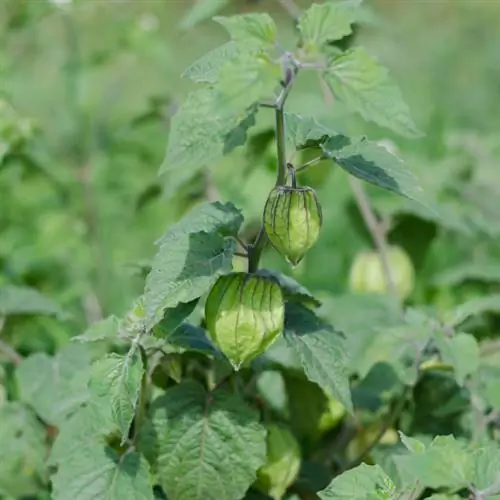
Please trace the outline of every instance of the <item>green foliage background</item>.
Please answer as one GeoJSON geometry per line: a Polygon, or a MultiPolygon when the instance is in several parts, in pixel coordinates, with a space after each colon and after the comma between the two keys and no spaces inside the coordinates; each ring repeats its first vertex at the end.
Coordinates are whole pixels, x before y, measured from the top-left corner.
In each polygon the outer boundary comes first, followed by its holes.
{"type": "MultiPolygon", "coordinates": [[[[195,83],[178,76],[205,52],[227,41],[226,32],[211,16],[268,11],[277,23],[282,44],[293,43],[294,25],[278,0],[206,1],[207,13],[189,1],[112,1],[76,0],[69,4],[24,0],[4,0],[0,5],[0,348],[0,493],[9,498],[48,498],[48,477],[39,425],[55,428],[88,398],[86,391],[116,394],[122,413],[105,417],[125,434],[133,418],[133,405],[119,392],[89,385],[89,364],[110,348],[99,342],[87,350],[67,343],[75,335],[106,335],[106,328],[113,330],[112,317],[93,334],[88,326],[113,315],[124,317],[144,288],[144,280],[156,250],[154,242],[197,202],[216,199],[233,202],[246,216],[242,231],[250,239],[258,231],[262,209],[275,177],[275,159],[268,143],[273,116],[260,113],[244,148],[237,148],[208,171],[195,164],[176,169],[164,162],[171,118],[195,83]],[[28,473],[8,484],[11,459],[17,455],[28,473]],[[28,358],[15,373],[13,363],[18,355],[28,358]],[[38,418],[18,402],[3,406],[9,400],[29,403],[38,418]],[[28,430],[24,441],[19,438],[16,425],[28,430]]],[[[413,376],[399,347],[424,338],[418,336],[424,314],[458,330],[453,342],[433,329],[443,361],[454,367],[454,372],[430,370],[415,386],[398,424],[400,430],[428,441],[434,436],[451,434],[477,445],[488,443],[491,462],[500,462],[497,447],[500,400],[499,348],[500,310],[500,152],[498,83],[500,79],[500,3],[473,0],[429,2],[367,0],[353,42],[379,58],[399,85],[424,138],[406,139],[351,115],[340,103],[325,107],[320,83],[313,71],[299,78],[287,104],[288,113],[313,115],[348,136],[364,134],[393,148],[417,176],[434,211],[370,185],[366,188],[376,210],[387,225],[389,242],[405,247],[416,268],[416,288],[407,301],[416,330],[402,331],[385,296],[351,300],[348,288],[349,268],[357,253],[373,245],[354,202],[346,173],[337,167],[326,173],[312,170],[298,177],[316,188],[323,207],[324,225],[319,241],[293,272],[271,248],[265,251],[262,266],[289,274],[322,300],[321,313],[337,329],[345,333],[351,358],[349,372],[356,380],[352,395],[357,417],[351,445],[340,458],[317,444],[319,439],[302,403],[317,389],[320,408],[326,399],[317,386],[293,374],[272,378],[278,371],[263,371],[260,396],[272,406],[286,395],[290,402],[271,411],[287,417],[309,460],[354,458],[359,447],[413,376]]],[[[139,382],[143,362],[136,351],[129,359],[104,358],[97,373],[106,373],[122,363],[139,382]]],[[[443,483],[429,474],[428,489],[461,495],[471,476],[443,483]]],[[[149,480],[144,458],[134,451],[120,466],[140,471],[133,480],[145,485],[149,480]]],[[[391,444],[376,446],[370,459],[391,475],[391,444]]],[[[78,485],[58,475],[54,499],[77,498],[78,485]]],[[[423,451],[439,463],[439,447],[460,446],[442,441],[423,451]]],[[[181,397],[196,400],[203,388],[188,385],[181,397]]],[[[91,459],[105,467],[113,459],[90,449],[91,459]]],[[[303,483],[317,491],[327,485],[318,478],[305,477],[303,483]]],[[[51,460],[55,465],[72,455],[52,448],[51,460]]],[[[398,470],[420,470],[413,456],[398,470]]],[[[255,445],[248,458],[258,464],[262,450],[255,445]]],[[[152,417],[152,427],[166,418],[160,407],[152,417]]],[[[341,486],[321,498],[359,498],[340,495],[341,486]]],[[[483,489],[500,478],[478,478],[474,476],[483,489]]],[[[279,348],[270,360],[281,365],[279,348]]],[[[246,487],[234,483],[234,496],[246,487]]],[[[241,419],[256,419],[242,410],[241,419]]],[[[175,485],[161,484],[168,494],[175,485]]],[[[88,420],[77,412],[72,419],[88,420]]],[[[371,468],[365,478],[379,473],[371,468]]],[[[198,418],[194,408],[189,418],[198,418]]]]}

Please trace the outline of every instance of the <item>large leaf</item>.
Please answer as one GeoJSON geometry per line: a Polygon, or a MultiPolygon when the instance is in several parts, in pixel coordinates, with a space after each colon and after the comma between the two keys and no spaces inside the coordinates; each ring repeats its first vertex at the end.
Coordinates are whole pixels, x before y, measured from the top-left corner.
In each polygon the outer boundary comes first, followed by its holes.
{"type": "Polygon", "coordinates": [[[243,497],[246,491],[255,479],[257,470],[264,462],[266,455],[266,432],[260,424],[257,412],[247,407],[243,400],[223,390],[207,393],[202,386],[194,382],[187,382],[168,390],[152,404],[153,421],[158,443],[158,476],[161,484],[170,500],[232,500],[243,497]]]}
{"type": "Polygon", "coordinates": [[[369,466],[371,465],[362,464],[357,467],[344,473],[337,477],[324,489],[318,493],[321,500],[388,500],[393,498],[396,491],[396,487],[386,473],[377,465],[369,466]]]}
{"type": "Polygon", "coordinates": [[[375,122],[405,136],[413,137],[421,135],[411,118],[410,111],[404,100],[398,87],[391,80],[386,69],[378,63],[376,59],[369,55],[361,48],[355,48],[344,53],[334,59],[324,73],[324,78],[329,85],[335,97],[342,101],[350,109],[359,113],[367,120],[375,122]]]}
{"type": "Polygon", "coordinates": [[[146,460],[136,452],[127,452],[120,457],[112,448],[98,441],[88,440],[80,443],[78,452],[68,456],[60,463],[57,473],[52,477],[53,488],[52,499],[57,500],[93,500],[97,499],[116,500],[154,500],[152,486],[150,482],[148,466],[146,460]]]}
{"type": "Polygon", "coordinates": [[[61,309],[56,303],[33,288],[23,287],[12,285],[4,285],[0,287],[0,316],[15,315],[51,315],[62,316],[63,313],[61,309]]]}
{"type": "Polygon", "coordinates": [[[346,8],[346,3],[333,3],[317,4],[315,3],[305,12],[299,21],[298,28],[302,36],[302,42],[305,50],[313,52],[321,49],[322,45],[329,41],[338,40],[348,35],[352,32],[351,26],[354,22],[356,17],[354,9],[346,8]]]}
{"type": "Polygon", "coordinates": [[[34,497],[46,481],[48,476],[45,461],[47,451],[45,443],[46,439],[45,429],[32,412],[19,402],[9,402],[0,406],[0,495],[12,498],[34,497]]]}
{"type": "MultiPolygon", "coordinates": [[[[172,119],[165,159],[160,169],[160,173],[168,172],[167,182],[180,186],[203,167],[212,165],[231,149],[227,144],[233,130],[239,126],[254,110],[249,107],[253,102],[249,102],[238,109],[231,107],[224,107],[220,105],[220,93],[215,88],[203,88],[192,92],[188,95],[172,119]]],[[[249,127],[253,123],[248,123],[249,127]]]]}
{"type": "Polygon", "coordinates": [[[232,269],[232,259],[235,248],[235,242],[232,236],[236,233],[243,220],[240,212],[231,204],[223,204],[216,202],[199,205],[178,223],[174,225],[158,243],[159,249],[153,261],[151,272],[147,275],[144,299],[146,323],[149,328],[162,319],[165,309],[176,307],[180,303],[186,303],[198,298],[207,291],[219,275],[232,269]]]}
{"type": "Polygon", "coordinates": [[[19,389],[19,398],[31,406],[40,417],[47,423],[58,426],[88,398],[87,386],[90,375],[90,355],[85,345],[69,344],[62,348],[56,356],[52,358],[44,353],[37,353],[26,358],[19,366],[16,371],[16,377],[19,389]]]}
{"type": "Polygon", "coordinates": [[[272,18],[266,13],[258,13],[254,14],[246,14],[227,17],[218,16],[213,19],[223,26],[228,32],[232,40],[247,45],[252,45],[262,47],[273,45],[276,41],[276,26],[272,18]]]}
{"type": "Polygon", "coordinates": [[[311,381],[315,382],[330,396],[339,400],[349,412],[353,409],[350,391],[347,364],[347,357],[344,339],[332,326],[320,318],[312,311],[300,303],[289,303],[286,308],[285,321],[285,339],[296,355],[300,360],[306,375],[311,381]]]}
{"type": "Polygon", "coordinates": [[[122,442],[126,440],[131,422],[133,418],[141,386],[141,380],[144,370],[143,364],[138,351],[133,348],[124,356],[112,353],[94,363],[92,370],[91,388],[93,396],[105,400],[110,407],[112,421],[120,431],[122,442]]]}

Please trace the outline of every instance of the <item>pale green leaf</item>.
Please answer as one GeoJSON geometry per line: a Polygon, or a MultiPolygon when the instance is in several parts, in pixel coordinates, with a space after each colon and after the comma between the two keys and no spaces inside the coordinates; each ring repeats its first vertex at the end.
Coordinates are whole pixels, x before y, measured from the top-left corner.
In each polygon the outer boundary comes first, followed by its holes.
{"type": "Polygon", "coordinates": [[[310,380],[316,383],[330,396],[337,399],[347,410],[352,412],[353,408],[350,391],[347,364],[347,356],[344,340],[339,332],[335,331],[332,326],[320,318],[312,311],[300,303],[289,303],[286,308],[285,321],[285,339],[296,355],[300,360],[306,375],[310,380]]]}
{"type": "Polygon", "coordinates": [[[251,101],[241,109],[231,108],[220,106],[220,95],[216,88],[203,88],[192,92],[188,95],[172,119],[165,158],[159,173],[167,173],[166,182],[180,186],[192,177],[205,166],[211,166],[225,154],[231,150],[227,143],[233,132],[250,114],[255,113],[255,109],[250,108],[251,101]]]}
{"type": "Polygon", "coordinates": [[[398,431],[401,441],[408,450],[414,454],[419,454],[424,452],[426,448],[425,444],[418,440],[414,438],[407,436],[400,431],[398,431]]]}
{"type": "Polygon", "coordinates": [[[180,303],[191,302],[207,292],[218,276],[232,269],[232,258],[235,248],[235,241],[233,236],[237,232],[243,220],[241,213],[231,204],[223,204],[216,202],[203,204],[196,207],[178,223],[171,227],[166,234],[158,242],[159,249],[153,261],[151,270],[147,277],[144,298],[146,317],[146,324],[150,328],[160,321],[166,309],[173,308],[180,303]]]}
{"type": "Polygon", "coordinates": [[[466,333],[458,333],[450,337],[441,332],[433,338],[441,355],[442,361],[453,366],[457,383],[461,386],[463,386],[467,377],[477,371],[479,367],[480,357],[479,346],[474,336],[466,333]]]}
{"type": "Polygon", "coordinates": [[[230,109],[240,113],[259,100],[266,99],[274,101],[276,90],[279,86],[281,75],[281,67],[279,63],[271,60],[266,56],[260,54],[246,53],[231,61],[220,70],[218,77],[217,90],[219,106],[230,109]]]}
{"type": "Polygon", "coordinates": [[[346,472],[337,477],[324,489],[318,493],[321,500],[391,500],[395,498],[396,488],[387,474],[377,465],[369,466],[371,465],[362,464],[357,467],[346,472]]]}
{"type": "Polygon", "coordinates": [[[392,82],[386,69],[374,58],[368,54],[361,48],[355,48],[344,53],[334,59],[324,73],[324,78],[329,85],[335,97],[344,103],[348,109],[360,113],[366,120],[375,122],[382,126],[389,128],[400,134],[411,137],[421,136],[420,132],[416,127],[411,117],[410,110],[404,101],[401,93],[396,84],[392,82]]]}
{"type": "Polygon", "coordinates": [[[303,46],[306,51],[313,52],[320,50],[326,42],[338,40],[348,35],[352,32],[351,26],[354,22],[356,17],[354,9],[346,8],[345,3],[335,3],[317,4],[315,3],[307,9],[300,19],[298,24],[298,28],[301,33],[303,46]]]}
{"type": "Polygon", "coordinates": [[[315,297],[310,291],[290,276],[284,274],[277,271],[266,269],[258,269],[258,274],[265,276],[270,276],[276,279],[281,287],[286,300],[291,301],[300,302],[310,307],[317,307],[321,306],[321,301],[315,297]]]}
{"type": "Polygon", "coordinates": [[[120,456],[111,448],[98,441],[88,440],[81,442],[77,453],[67,457],[60,463],[57,473],[52,477],[53,491],[52,496],[53,500],[94,500],[98,499],[113,500],[154,500],[147,461],[136,452],[128,452],[120,456]]]}
{"type": "Polygon", "coordinates": [[[395,460],[398,470],[407,477],[411,477],[418,481],[421,486],[435,489],[442,488],[459,489],[467,486],[470,482],[472,471],[472,458],[470,453],[461,442],[457,441],[453,436],[438,436],[424,452],[411,455],[397,456],[395,460]]]}
{"type": "Polygon", "coordinates": [[[470,317],[488,312],[500,313],[500,294],[493,294],[491,295],[472,299],[458,306],[447,315],[447,323],[451,326],[458,326],[470,317]]]}
{"type": "Polygon", "coordinates": [[[196,0],[186,14],[181,20],[179,26],[181,30],[188,30],[193,28],[200,23],[213,17],[219,11],[229,4],[230,0],[196,0]]]}
{"type": "MultiPolygon", "coordinates": [[[[478,490],[484,490],[495,484],[500,484],[500,450],[497,445],[492,444],[484,448],[478,450],[474,450],[472,457],[473,464],[472,481],[471,481],[478,490]]],[[[500,495],[500,489],[496,491],[500,495]]],[[[488,496],[485,498],[492,498],[492,496],[488,496]]]]}
{"type": "Polygon", "coordinates": [[[72,338],[73,341],[88,342],[92,342],[106,340],[117,340],[120,326],[120,321],[116,316],[112,315],[89,326],[83,334],[76,336],[72,338]]]}
{"type": "Polygon", "coordinates": [[[442,286],[454,286],[470,280],[489,282],[500,282],[500,264],[493,262],[472,263],[470,262],[462,262],[456,266],[443,270],[433,279],[433,283],[442,286]]]}
{"type": "Polygon", "coordinates": [[[112,421],[120,431],[122,442],[126,440],[131,422],[133,418],[141,385],[141,380],[144,370],[143,364],[138,351],[133,348],[125,356],[113,353],[95,362],[92,367],[91,389],[93,396],[105,400],[110,407],[112,421]]]}
{"type": "Polygon", "coordinates": [[[255,45],[264,47],[268,45],[273,45],[276,40],[276,26],[272,18],[266,13],[257,13],[253,14],[245,14],[226,17],[218,16],[213,19],[223,26],[229,34],[232,40],[248,45],[255,45]]]}
{"type": "Polygon", "coordinates": [[[0,316],[17,315],[47,315],[64,316],[63,311],[55,302],[33,288],[10,285],[4,285],[0,287],[0,316]]]}
{"type": "Polygon", "coordinates": [[[45,458],[47,453],[46,444],[46,435],[44,427],[30,410],[18,402],[8,402],[0,406],[0,495],[18,498],[35,497],[43,485],[47,483],[48,473],[45,458]]]}
{"type": "Polygon", "coordinates": [[[16,378],[19,390],[19,398],[32,407],[42,420],[49,424],[58,426],[87,399],[88,393],[87,386],[90,375],[90,355],[86,346],[75,344],[66,344],[55,357],[50,357],[44,353],[37,353],[30,356],[23,361],[16,370],[16,378]]]}
{"type": "Polygon", "coordinates": [[[258,412],[249,408],[243,400],[225,391],[220,390],[208,394],[202,386],[194,382],[186,382],[168,390],[165,394],[154,401],[151,410],[153,421],[157,436],[158,460],[158,475],[160,483],[170,500],[233,500],[243,497],[246,491],[256,478],[256,471],[264,463],[266,455],[266,431],[259,423],[258,412]]]}

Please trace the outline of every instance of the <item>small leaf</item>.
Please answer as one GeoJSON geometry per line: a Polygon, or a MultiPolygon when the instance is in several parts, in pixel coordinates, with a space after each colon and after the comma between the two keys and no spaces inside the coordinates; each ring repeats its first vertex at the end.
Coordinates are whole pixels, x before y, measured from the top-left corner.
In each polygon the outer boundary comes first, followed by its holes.
{"type": "Polygon", "coordinates": [[[45,429],[32,412],[22,404],[18,402],[8,402],[0,406],[0,495],[11,498],[19,498],[36,497],[42,486],[47,482],[48,476],[45,458],[47,451],[45,443],[46,439],[45,429]]]}
{"type": "Polygon", "coordinates": [[[100,441],[82,441],[77,452],[60,463],[57,473],[52,478],[53,488],[52,499],[57,500],[93,500],[97,499],[116,500],[154,500],[152,486],[150,482],[148,466],[145,459],[135,452],[127,452],[120,456],[111,448],[100,441]]]}
{"type": "Polygon", "coordinates": [[[12,285],[4,285],[0,287],[0,316],[17,315],[46,315],[65,316],[60,307],[53,301],[42,294],[33,288],[23,287],[12,285]]]}
{"type": "Polygon", "coordinates": [[[260,13],[256,14],[246,14],[227,17],[218,16],[213,19],[223,26],[229,34],[232,40],[248,45],[255,45],[260,46],[273,45],[276,40],[276,26],[272,18],[266,13],[260,13]]]}
{"type": "Polygon", "coordinates": [[[153,329],[153,334],[157,337],[164,338],[172,334],[194,311],[199,301],[198,298],[188,302],[184,302],[179,304],[173,308],[166,309],[163,318],[153,329]]]}
{"type": "Polygon", "coordinates": [[[241,213],[231,204],[223,204],[216,202],[203,204],[196,207],[178,223],[174,225],[158,243],[159,249],[152,263],[152,271],[147,275],[144,299],[147,327],[150,328],[159,322],[166,309],[173,308],[182,303],[191,302],[207,292],[219,275],[232,269],[232,259],[235,248],[235,241],[230,235],[235,235],[243,220],[241,213]]]}
{"type": "Polygon", "coordinates": [[[446,322],[449,326],[456,327],[472,316],[488,312],[500,313],[500,294],[493,294],[488,296],[472,299],[458,306],[448,314],[449,317],[446,322]]]}
{"type": "Polygon", "coordinates": [[[396,492],[396,488],[392,481],[378,465],[369,466],[363,463],[357,467],[346,472],[337,477],[324,489],[317,494],[321,500],[391,500],[396,492]]]}
{"type": "Polygon", "coordinates": [[[180,22],[180,30],[188,30],[193,28],[200,23],[213,17],[218,12],[229,4],[229,0],[204,0],[195,2],[180,22]]]}
{"type": "Polygon", "coordinates": [[[122,443],[126,440],[134,414],[141,385],[141,379],[144,369],[141,357],[136,349],[131,349],[127,355],[123,356],[112,353],[94,363],[92,370],[91,390],[96,397],[107,401],[110,407],[112,421],[120,431],[122,443]]]}
{"type": "Polygon", "coordinates": [[[345,4],[339,3],[326,3],[324,4],[313,4],[303,15],[299,21],[298,28],[301,33],[303,46],[306,51],[313,52],[320,50],[326,42],[338,40],[348,35],[352,32],[351,26],[357,18],[353,9],[346,8],[345,4]]]}
{"type": "Polygon", "coordinates": [[[330,396],[337,399],[348,411],[353,412],[352,402],[350,392],[347,365],[347,356],[342,336],[323,320],[318,317],[310,310],[301,304],[288,303],[286,308],[285,321],[285,339],[300,360],[306,375],[310,380],[316,383],[330,396]]]}
{"type": "Polygon", "coordinates": [[[117,340],[120,324],[119,320],[116,316],[112,315],[91,325],[83,334],[76,336],[71,339],[72,341],[89,342],[93,342],[105,340],[117,340]]]}
{"type": "Polygon", "coordinates": [[[402,135],[410,137],[421,137],[421,133],[416,127],[411,117],[409,108],[405,102],[398,87],[391,80],[386,69],[378,63],[376,59],[369,55],[361,48],[355,48],[344,53],[334,59],[324,73],[324,78],[329,85],[335,97],[341,101],[350,109],[361,114],[366,120],[375,122],[382,126],[387,127],[402,135]]]}
{"type": "Polygon", "coordinates": [[[37,353],[30,356],[23,361],[16,370],[16,377],[19,389],[19,398],[31,406],[40,417],[48,424],[58,426],[88,398],[87,386],[90,375],[90,355],[85,345],[67,344],[59,352],[53,359],[44,353],[37,353]]]}
{"type": "Polygon", "coordinates": [[[442,332],[435,337],[436,345],[440,352],[443,362],[452,365],[455,372],[455,375],[458,385],[463,386],[467,377],[477,371],[479,367],[480,357],[479,347],[476,340],[472,335],[465,333],[458,333],[451,337],[446,337],[442,332]]]}
{"type": "Polygon", "coordinates": [[[246,491],[256,478],[256,471],[264,463],[266,456],[266,430],[260,425],[257,412],[247,407],[244,401],[228,392],[219,390],[213,393],[207,393],[200,384],[189,381],[170,389],[162,396],[155,400],[152,406],[153,423],[157,434],[158,452],[158,475],[160,483],[170,500],[232,500],[243,497],[246,491]]]}
{"type": "Polygon", "coordinates": [[[401,440],[405,447],[414,454],[419,454],[424,452],[426,448],[425,444],[418,440],[414,438],[407,436],[400,431],[398,431],[401,440]]]}
{"type": "Polygon", "coordinates": [[[212,343],[202,328],[190,324],[184,323],[177,328],[172,334],[167,337],[168,344],[179,349],[181,352],[186,351],[196,351],[209,356],[224,358],[222,354],[212,343]]]}
{"type": "Polygon", "coordinates": [[[265,269],[259,269],[258,274],[265,276],[270,276],[276,279],[281,287],[286,300],[299,302],[311,307],[317,307],[321,306],[321,301],[316,298],[310,291],[290,276],[284,274],[273,270],[265,269]]]}

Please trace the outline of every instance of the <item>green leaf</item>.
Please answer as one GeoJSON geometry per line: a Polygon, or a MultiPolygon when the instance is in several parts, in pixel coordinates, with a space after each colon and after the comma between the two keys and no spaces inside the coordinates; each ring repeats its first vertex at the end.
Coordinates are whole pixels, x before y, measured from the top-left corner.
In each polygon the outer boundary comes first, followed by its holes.
{"type": "Polygon", "coordinates": [[[212,343],[202,328],[190,324],[184,323],[177,328],[172,334],[167,337],[168,344],[178,349],[182,352],[187,351],[196,351],[209,356],[224,358],[222,354],[212,343]]]}
{"type": "Polygon", "coordinates": [[[339,150],[337,136],[325,142],[323,147],[327,154],[351,175],[382,188],[407,197],[420,203],[430,210],[432,206],[423,191],[416,176],[405,165],[399,158],[393,155],[383,147],[362,139],[355,142],[339,150]]]}
{"type": "Polygon", "coordinates": [[[144,298],[147,328],[151,328],[162,318],[165,310],[176,306],[181,303],[191,302],[207,292],[218,276],[232,269],[232,259],[235,248],[235,241],[233,236],[238,230],[243,220],[241,213],[231,204],[223,204],[217,202],[203,204],[196,207],[178,223],[171,227],[164,237],[158,241],[159,249],[152,263],[152,271],[147,275],[144,298]]]}
{"type": "Polygon", "coordinates": [[[450,326],[454,327],[458,326],[471,316],[477,315],[488,312],[500,313],[500,294],[493,294],[488,296],[472,299],[458,306],[448,314],[447,323],[450,326]]]}
{"type": "Polygon", "coordinates": [[[229,34],[232,40],[247,45],[255,45],[264,47],[267,45],[273,45],[276,41],[276,26],[272,18],[266,13],[258,13],[256,14],[246,14],[227,17],[218,16],[213,19],[223,26],[229,34]]]}
{"type": "Polygon", "coordinates": [[[353,412],[353,407],[350,392],[347,365],[347,356],[342,336],[329,324],[315,315],[315,313],[300,303],[289,303],[286,308],[285,319],[285,339],[296,355],[300,360],[306,375],[310,380],[316,383],[330,396],[337,399],[348,411],[353,412]]]}
{"type": "Polygon", "coordinates": [[[154,500],[152,486],[150,482],[148,466],[145,459],[135,452],[127,452],[120,456],[110,447],[98,441],[82,441],[77,452],[60,463],[57,473],[52,478],[53,488],[52,499],[57,500],[93,500],[97,499],[116,500],[154,500]]]}
{"type": "Polygon", "coordinates": [[[414,454],[419,454],[424,452],[426,448],[425,444],[418,440],[414,438],[407,436],[400,431],[398,431],[401,441],[408,450],[414,454]]]}
{"type": "Polygon", "coordinates": [[[65,316],[62,310],[56,303],[33,288],[23,287],[12,285],[4,285],[0,287],[0,316],[17,315],[46,315],[65,316]]]}
{"type": "Polygon", "coordinates": [[[105,340],[117,340],[120,326],[120,321],[116,316],[112,315],[93,324],[82,334],[72,338],[72,341],[89,342],[93,342],[105,340]]]}
{"type": "Polygon", "coordinates": [[[180,30],[190,30],[202,22],[213,17],[218,12],[228,5],[230,0],[204,0],[195,2],[180,22],[180,30]]]}
{"type": "Polygon", "coordinates": [[[211,88],[203,88],[193,92],[188,95],[172,119],[165,158],[160,170],[160,174],[169,172],[168,182],[173,182],[178,186],[189,180],[205,166],[211,166],[223,156],[229,149],[227,143],[235,129],[251,114],[256,112],[250,106],[251,102],[247,104],[241,109],[228,108],[220,105],[220,95],[217,89],[211,88]]]}
{"type": "Polygon", "coordinates": [[[249,53],[246,53],[231,61],[222,68],[219,73],[217,87],[217,98],[221,107],[230,109],[240,113],[260,99],[268,98],[275,99],[276,88],[279,86],[281,75],[281,67],[279,63],[273,61],[265,55],[249,53]]]}
{"type": "Polygon", "coordinates": [[[331,41],[338,40],[352,33],[351,25],[356,19],[355,10],[347,8],[344,3],[327,3],[325,4],[313,4],[301,17],[298,24],[298,28],[301,33],[303,46],[306,51],[313,52],[320,50],[326,42],[331,41]]]}
{"type": "Polygon", "coordinates": [[[45,443],[46,439],[45,429],[32,412],[22,404],[18,402],[8,402],[0,406],[0,495],[16,498],[35,497],[47,480],[48,476],[45,460],[47,451],[45,443]]]}
{"type": "Polygon", "coordinates": [[[323,500],[390,500],[395,498],[396,488],[392,481],[378,465],[371,466],[366,464],[362,464],[357,467],[346,472],[337,477],[324,489],[317,494],[323,500]]]}
{"type": "Polygon", "coordinates": [[[111,411],[111,420],[120,431],[122,442],[127,439],[130,425],[133,418],[141,386],[141,380],[144,370],[141,358],[137,349],[133,348],[124,356],[112,353],[94,363],[92,370],[91,390],[94,396],[106,401],[111,411]]]}
{"type": "Polygon", "coordinates": [[[438,436],[433,441],[429,447],[422,453],[411,455],[397,456],[395,460],[398,470],[406,477],[411,477],[418,481],[421,486],[435,489],[442,488],[448,488],[456,490],[467,486],[470,482],[472,467],[470,451],[460,442],[455,440],[453,436],[438,436]]]}
{"type": "Polygon", "coordinates": [[[281,287],[286,300],[303,303],[305,305],[311,307],[317,307],[321,306],[321,301],[315,297],[310,291],[290,276],[284,274],[273,270],[265,269],[260,269],[257,273],[261,275],[274,277],[278,282],[281,287]]]}
{"type": "Polygon", "coordinates": [[[209,393],[198,383],[190,381],[169,389],[165,394],[154,401],[151,409],[154,426],[157,434],[158,460],[158,475],[160,483],[170,500],[232,500],[243,497],[246,491],[256,478],[256,471],[264,463],[266,455],[266,431],[259,423],[258,413],[246,406],[245,402],[238,397],[221,390],[209,393]]]}
{"type": "MultiPolygon", "coordinates": [[[[496,445],[491,445],[478,450],[474,450],[472,457],[473,465],[472,482],[477,490],[484,490],[494,484],[498,484],[500,480],[500,451],[496,445]]],[[[485,498],[498,498],[490,496],[485,498]]],[[[497,494],[500,493],[497,489],[497,494]]]]}
{"type": "Polygon", "coordinates": [[[309,116],[304,116],[292,113],[285,113],[285,121],[286,137],[288,142],[297,149],[301,149],[306,146],[310,147],[322,144],[329,140],[329,150],[332,154],[334,150],[340,150],[351,143],[350,139],[342,134],[335,131],[328,126],[320,122],[316,118],[309,116]],[[337,144],[337,148],[334,149],[334,144],[337,144]]]}
{"type": "Polygon", "coordinates": [[[458,385],[463,386],[467,377],[477,371],[479,367],[480,357],[479,346],[474,336],[466,333],[458,333],[449,338],[441,332],[434,338],[441,355],[442,361],[453,366],[458,385]]]}
{"type": "Polygon", "coordinates": [[[241,54],[252,50],[245,45],[239,44],[233,41],[230,41],[212,50],[196,61],[183,72],[182,76],[200,83],[209,83],[213,84],[217,83],[221,69],[229,62],[236,58],[241,54]]]}
{"type": "Polygon", "coordinates": [[[58,426],[87,399],[88,393],[87,386],[90,375],[90,355],[85,345],[71,344],[66,344],[53,359],[44,353],[37,353],[30,356],[23,361],[16,370],[16,378],[19,390],[19,399],[30,405],[45,423],[58,426]]]}
{"type": "Polygon", "coordinates": [[[172,334],[194,311],[199,301],[198,298],[189,302],[179,303],[176,307],[168,309],[165,312],[162,320],[157,324],[153,330],[153,334],[157,337],[164,338],[172,334]]]}
{"type": "Polygon", "coordinates": [[[442,286],[454,286],[469,280],[491,282],[500,282],[500,264],[492,262],[475,263],[465,262],[461,262],[460,264],[451,268],[443,270],[433,279],[433,283],[442,286]]]}
{"type": "Polygon", "coordinates": [[[344,53],[333,60],[325,71],[324,78],[329,85],[335,97],[341,101],[350,109],[361,114],[367,121],[373,121],[382,126],[387,127],[402,135],[410,137],[421,137],[421,133],[416,127],[411,117],[410,111],[404,100],[398,87],[391,80],[386,69],[378,63],[376,59],[369,55],[361,48],[355,48],[344,53]]]}

